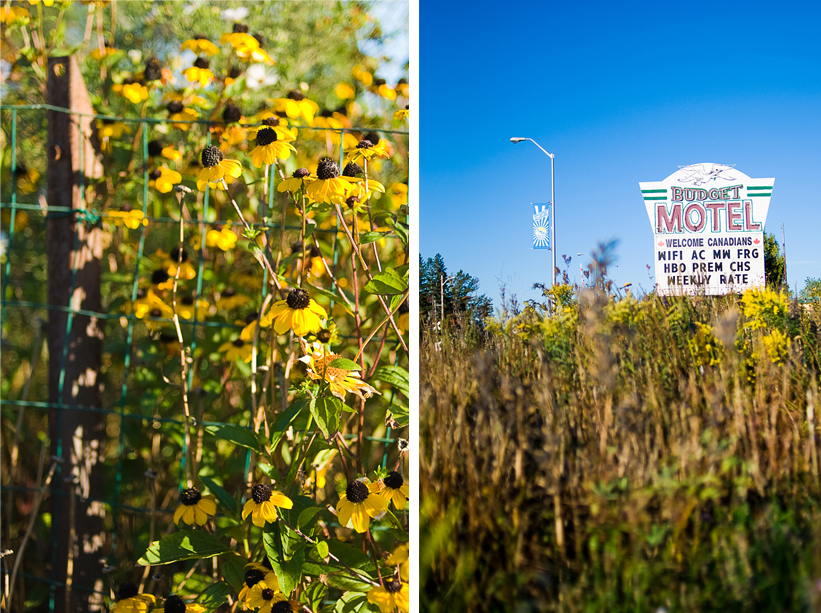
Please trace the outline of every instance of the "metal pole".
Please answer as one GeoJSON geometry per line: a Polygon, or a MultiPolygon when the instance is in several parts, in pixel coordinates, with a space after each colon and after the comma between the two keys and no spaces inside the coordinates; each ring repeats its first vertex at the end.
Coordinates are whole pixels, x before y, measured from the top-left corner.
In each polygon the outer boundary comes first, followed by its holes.
{"type": "Polygon", "coordinates": [[[443,296],[444,276],[440,274],[440,304],[441,308],[440,327],[440,332],[441,330],[442,323],[444,319],[444,301],[443,296]]]}
{"type": "Polygon", "coordinates": [[[555,195],[554,172],[554,160],[555,154],[549,154],[551,161],[551,216],[552,220],[551,227],[551,244],[552,260],[551,283],[551,288],[554,286],[556,273],[556,254],[555,231],[556,220],[555,215],[555,195]]]}

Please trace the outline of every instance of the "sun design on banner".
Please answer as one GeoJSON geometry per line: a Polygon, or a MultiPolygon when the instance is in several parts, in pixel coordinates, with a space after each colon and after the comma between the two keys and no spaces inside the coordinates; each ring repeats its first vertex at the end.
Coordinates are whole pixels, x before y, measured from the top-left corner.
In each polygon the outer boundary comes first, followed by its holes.
{"type": "Polygon", "coordinates": [[[549,233],[550,219],[550,210],[546,204],[534,204],[533,227],[533,249],[550,249],[549,233]]]}

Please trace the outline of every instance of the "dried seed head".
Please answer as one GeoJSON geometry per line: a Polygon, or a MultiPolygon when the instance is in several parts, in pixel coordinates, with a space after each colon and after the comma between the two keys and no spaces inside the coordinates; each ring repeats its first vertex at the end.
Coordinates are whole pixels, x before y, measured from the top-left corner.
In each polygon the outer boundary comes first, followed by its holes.
{"type": "Polygon", "coordinates": [[[396,471],[390,471],[387,476],[382,480],[386,487],[393,489],[397,489],[401,488],[404,484],[404,480],[401,474],[396,471]]]}
{"type": "Polygon", "coordinates": [[[317,177],[321,180],[326,180],[339,177],[340,174],[338,165],[330,158],[324,157],[319,161],[317,169],[317,177]]]}
{"type": "Polygon", "coordinates": [[[349,502],[360,503],[367,499],[370,493],[367,485],[361,481],[355,480],[348,484],[346,491],[346,496],[349,502]]]}
{"type": "Polygon", "coordinates": [[[271,496],[272,491],[271,487],[265,484],[257,484],[252,487],[252,498],[257,504],[261,504],[269,500],[271,496]]]}
{"type": "Polygon", "coordinates": [[[258,131],[256,141],[257,146],[264,146],[268,145],[277,141],[277,134],[275,130],[271,128],[266,127],[258,131]]]}
{"type": "Polygon", "coordinates": [[[307,291],[297,288],[290,291],[286,299],[286,303],[290,309],[301,310],[307,308],[310,304],[310,297],[307,291]]]}
{"type": "Polygon", "coordinates": [[[207,147],[202,151],[201,158],[202,165],[207,168],[210,168],[215,166],[225,158],[221,150],[217,147],[212,145],[207,147]]]}
{"type": "Polygon", "coordinates": [[[194,506],[201,500],[202,496],[200,492],[195,488],[188,488],[190,489],[183,490],[180,496],[180,500],[183,505],[188,506],[194,506]]]}

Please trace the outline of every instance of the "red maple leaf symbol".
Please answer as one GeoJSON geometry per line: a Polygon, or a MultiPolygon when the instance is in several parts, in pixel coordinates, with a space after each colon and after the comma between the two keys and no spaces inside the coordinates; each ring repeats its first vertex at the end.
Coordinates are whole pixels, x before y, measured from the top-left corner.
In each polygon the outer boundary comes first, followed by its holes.
{"type": "Polygon", "coordinates": [[[659,241],[658,244],[660,246],[664,246],[664,242],[663,241],[659,241]]]}
{"type": "Polygon", "coordinates": [[[760,242],[760,240],[759,239],[755,239],[753,242],[756,244],[759,244],[760,242]]]}

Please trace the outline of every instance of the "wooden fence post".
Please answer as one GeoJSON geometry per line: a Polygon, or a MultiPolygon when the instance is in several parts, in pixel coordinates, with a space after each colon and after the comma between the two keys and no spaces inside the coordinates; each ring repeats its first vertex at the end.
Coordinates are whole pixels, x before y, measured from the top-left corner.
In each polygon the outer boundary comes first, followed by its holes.
{"type": "MultiPolygon", "coordinates": [[[[51,577],[58,585],[52,588],[52,605],[56,611],[103,611],[102,598],[89,590],[104,591],[100,563],[106,538],[104,530],[104,505],[88,499],[103,499],[102,465],[105,425],[104,414],[72,407],[101,408],[100,381],[103,330],[97,317],[68,312],[64,309],[101,312],[100,279],[103,246],[101,228],[92,221],[78,219],[87,209],[85,198],[88,179],[103,176],[100,157],[93,143],[94,129],[92,117],[49,110],[48,115],[48,170],[47,199],[49,207],[68,207],[71,213],[52,211],[47,216],[48,293],[49,311],[48,334],[49,364],[49,432],[53,455],[62,457],[61,467],[52,484],[52,541],[54,566],[51,577]]],[[[89,115],[94,112],[76,60],[71,56],[48,59],[48,104],[89,115]]]]}

